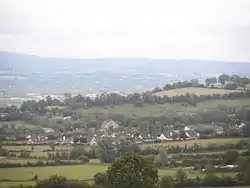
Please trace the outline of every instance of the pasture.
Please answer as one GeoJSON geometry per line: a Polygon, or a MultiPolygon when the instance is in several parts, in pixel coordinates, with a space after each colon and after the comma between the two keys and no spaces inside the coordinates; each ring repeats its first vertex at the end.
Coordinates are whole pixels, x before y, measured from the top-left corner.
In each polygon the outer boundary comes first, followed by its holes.
{"type": "MultiPolygon", "coordinates": [[[[20,184],[34,184],[34,182],[30,180],[32,179],[34,175],[36,175],[41,179],[45,179],[52,175],[59,174],[59,175],[67,177],[69,179],[74,179],[90,181],[92,180],[94,175],[99,172],[104,172],[108,169],[108,165],[98,164],[87,164],[85,165],[66,166],[46,167],[35,167],[25,168],[27,167],[19,168],[10,168],[0,169],[0,185],[1,187],[20,184]],[[13,180],[11,181],[7,181],[8,180],[13,180]],[[5,181],[1,181],[1,180],[5,180],[5,181]]],[[[174,176],[176,172],[177,169],[172,169],[168,168],[166,169],[159,169],[158,173],[160,177],[165,176],[174,176]]],[[[198,171],[196,171],[186,170],[187,173],[189,178],[194,178],[197,176],[204,177],[205,174],[203,174],[198,171]]],[[[232,176],[236,174],[232,173],[223,173],[226,175],[230,175],[232,176]]],[[[223,175],[219,173],[215,175],[221,176],[219,175],[223,175]]]]}
{"type": "Polygon", "coordinates": [[[47,110],[51,110],[55,109],[58,110],[62,110],[66,108],[65,106],[50,106],[46,107],[47,110]]]}
{"type": "Polygon", "coordinates": [[[178,112],[187,112],[185,113],[197,112],[205,109],[210,110],[218,110],[218,106],[223,105],[230,107],[235,107],[233,108],[239,109],[243,106],[246,105],[250,105],[250,99],[236,99],[234,100],[214,100],[201,102],[196,105],[196,107],[189,105],[186,107],[181,104],[183,103],[177,103],[169,104],[171,103],[159,104],[152,105],[146,104],[144,104],[143,107],[135,107],[134,105],[130,104],[121,105],[112,107],[93,107],[89,109],[78,109],[77,112],[78,113],[84,116],[94,116],[97,114],[119,114],[123,115],[127,117],[132,117],[137,116],[135,117],[156,116],[162,116],[167,114],[165,113],[178,112]]]}
{"type": "Polygon", "coordinates": [[[170,97],[183,95],[190,94],[194,94],[198,96],[201,95],[208,95],[219,94],[221,95],[230,93],[235,92],[243,92],[240,90],[229,90],[221,89],[203,88],[192,87],[188,87],[186,88],[182,88],[169,90],[155,93],[155,95],[160,96],[166,96],[170,97]]]}
{"type": "Polygon", "coordinates": [[[163,143],[149,144],[142,144],[139,146],[143,148],[148,147],[165,146],[172,146],[176,147],[177,146],[181,147],[185,147],[185,145],[189,147],[195,145],[193,144],[197,144],[204,147],[211,145],[219,145],[230,144],[234,144],[238,142],[242,138],[215,138],[213,139],[203,139],[197,140],[179,141],[172,141],[163,143]]]}
{"type": "MultiPolygon", "coordinates": [[[[185,145],[189,147],[190,146],[194,146],[192,145],[197,144],[201,146],[206,147],[206,146],[216,144],[216,145],[231,144],[238,142],[242,138],[215,138],[213,139],[201,139],[197,140],[179,141],[172,141],[161,143],[139,144],[141,145],[138,145],[142,148],[150,147],[173,146],[185,147],[185,145]]],[[[34,146],[34,150],[30,150],[33,148],[32,147],[31,145],[23,145],[21,146],[4,146],[5,149],[13,151],[27,150],[32,151],[31,154],[38,157],[47,157],[47,153],[49,152],[44,152],[42,151],[47,150],[51,149],[49,145],[42,145],[34,146]]],[[[60,150],[67,151],[71,150],[74,146],[66,145],[56,145],[56,150],[60,150]]],[[[87,149],[90,147],[87,145],[85,145],[86,149],[87,149]]]]}
{"type": "Polygon", "coordinates": [[[33,124],[28,123],[23,121],[17,120],[19,121],[4,121],[0,122],[0,127],[5,126],[7,126],[9,128],[14,127],[12,128],[19,129],[34,129],[39,128],[39,127],[33,124]]]}
{"type": "MultiPolygon", "coordinates": [[[[4,148],[10,151],[10,150],[13,151],[28,150],[33,152],[31,154],[36,156],[39,157],[44,157],[44,156],[46,157],[48,152],[42,152],[46,150],[51,150],[51,147],[48,145],[40,145],[34,146],[34,150],[32,150],[32,145],[22,145],[20,146],[4,146],[4,148]]],[[[73,146],[67,145],[56,145],[55,148],[57,150],[69,151],[70,150],[74,147],[73,146]]]]}

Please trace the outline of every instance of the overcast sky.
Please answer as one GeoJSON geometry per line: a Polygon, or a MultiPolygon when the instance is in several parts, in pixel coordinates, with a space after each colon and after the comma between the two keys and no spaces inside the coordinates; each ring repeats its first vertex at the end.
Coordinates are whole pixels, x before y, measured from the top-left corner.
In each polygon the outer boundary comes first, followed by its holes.
{"type": "Polygon", "coordinates": [[[115,57],[172,58],[187,58],[221,60],[246,60],[250,61],[250,0],[0,0],[0,50],[33,54],[44,56],[69,57],[97,58],[102,57],[115,57]]]}

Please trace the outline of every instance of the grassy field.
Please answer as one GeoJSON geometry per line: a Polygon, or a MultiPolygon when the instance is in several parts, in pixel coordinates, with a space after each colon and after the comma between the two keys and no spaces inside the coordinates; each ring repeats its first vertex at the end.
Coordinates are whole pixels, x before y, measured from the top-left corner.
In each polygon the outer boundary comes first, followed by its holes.
{"type": "Polygon", "coordinates": [[[66,108],[65,106],[49,106],[45,108],[49,110],[55,109],[62,110],[66,108]]]}
{"type": "MultiPolygon", "coordinates": [[[[142,148],[150,147],[173,146],[185,147],[185,145],[189,146],[193,146],[195,143],[200,145],[201,146],[206,146],[214,144],[219,145],[234,143],[235,143],[242,139],[240,138],[218,138],[214,139],[207,139],[184,141],[176,141],[163,143],[151,144],[140,144],[139,146],[142,148]]],[[[49,145],[45,145],[41,146],[35,146],[33,151],[32,151],[31,155],[34,155],[38,157],[47,157],[47,152],[43,152],[43,150],[46,150],[51,149],[49,145]]],[[[4,146],[5,149],[14,151],[23,150],[30,150],[31,152],[31,146],[24,145],[22,146],[4,146]]],[[[56,146],[56,150],[63,150],[68,151],[66,150],[70,150],[75,146],[60,145],[58,146],[56,146]]],[[[21,160],[21,161],[12,160],[9,162],[18,163],[24,163],[28,162],[22,159],[21,160]]],[[[90,146],[85,146],[87,150],[87,148],[90,146]]],[[[4,160],[5,159],[2,159],[2,163],[4,160]]],[[[1,158],[0,161],[1,163],[1,158]]]]}
{"type": "MultiPolygon", "coordinates": [[[[106,171],[108,167],[107,165],[97,164],[89,164],[85,165],[68,166],[46,167],[41,167],[19,168],[10,168],[0,169],[0,180],[13,180],[13,182],[0,182],[1,187],[19,184],[23,182],[25,183],[23,184],[33,184],[35,183],[29,180],[32,179],[35,173],[39,178],[39,179],[43,179],[47,178],[52,175],[59,174],[59,175],[67,177],[68,179],[89,180],[93,179],[93,177],[96,173],[100,172],[104,172],[106,171]]],[[[161,177],[166,175],[167,176],[174,176],[176,172],[177,169],[159,169],[159,176],[161,177]]],[[[197,171],[187,171],[189,179],[190,178],[194,178],[197,176],[203,177],[205,175],[197,171]]],[[[236,175],[233,173],[224,173],[224,174],[229,175],[236,175]]],[[[223,174],[221,174],[217,174],[219,176],[223,174]]]]}
{"type": "Polygon", "coordinates": [[[230,90],[218,89],[204,88],[188,87],[189,88],[184,88],[174,89],[166,91],[159,92],[155,93],[155,95],[160,96],[168,96],[170,97],[175,96],[186,95],[187,93],[190,94],[194,94],[199,96],[200,95],[206,95],[221,94],[221,95],[234,92],[243,92],[239,90],[230,90]]]}
{"type": "MultiPolygon", "coordinates": [[[[51,149],[49,145],[40,145],[38,146],[34,146],[34,149],[31,154],[32,154],[38,157],[47,156],[47,152],[43,152],[43,150],[47,150],[51,149]]],[[[14,151],[15,149],[15,151],[22,150],[29,150],[31,151],[32,146],[30,145],[23,145],[21,146],[4,146],[5,149],[14,151]]],[[[73,148],[73,146],[63,145],[59,145],[54,149],[59,150],[69,150],[73,148]]]]}
{"type": "Polygon", "coordinates": [[[155,116],[161,116],[171,112],[195,112],[206,109],[209,110],[217,109],[218,111],[218,106],[220,105],[224,105],[230,107],[234,107],[238,109],[245,105],[250,105],[250,99],[238,99],[234,100],[215,100],[202,102],[198,103],[196,107],[190,105],[186,107],[184,107],[181,103],[177,103],[171,104],[170,103],[153,105],[146,104],[142,107],[134,107],[134,105],[129,104],[111,107],[95,107],[88,109],[81,109],[77,110],[77,112],[85,116],[93,115],[102,113],[107,114],[123,114],[128,117],[132,117],[136,114],[136,117],[155,116]]]}
{"type": "MultiPolygon", "coordinates": [[[[96,160],[91,160],[89,164],[85,165],[64,166],[48,167],[33,167],[11,168],[1,168],[0,171],[0,187],[8,187],[12,185],[16,185],[20,184],[29,185],[34,184],[34,181],[30,181],[34,175],[34,174],[38,175],[39,179],[43,179],[47,178],[52,175],[57,174],[67,177],[68,179],[91,180],[96,173],[101,172],[106,172],[108,165],[104,165],[100,163],[98,159],[94,159],[96,160]],[[1,181],[2,180],[13,180],[5,182],[1,181]]],[[[144,144],[139,146],[144,147],[154,147],[170,145],[171,146],[183,146],[186,144],[191,146],[195,143],[205,146],[211,144],[215,144],[220,145],[218,144],[234,143],[240,140],[235,138],[227,138],[223,139],[209,139],[203,140],[181,141],[170,142],[159,144],[144,144]]],[[[159,169],[159,176],[161,177],[165,175],[174,176],[177,169],[159,169]]],[[[35,146],[34,154],[38,156],[46,155],[48,153],[40,151],[51,148],[48,146],[35,146]]],[[[187,172],[189,178],[194,178],[197,176],[203,177],[205,175],[197,171],[192,171],[188,170],[187,172]]],[[[10,150],[31,149],[31,147],[27,146],[5,146],[6,149],[10,150]]],[[[18,163],[25,163],[28,161],[25,159],[5,159],[9,162],[18,163]]],[[[57,149],[71,149],[71,146],[57,146],[57,149]]],[[[224,173],[224,175],[236,175],[233,173],[224,173]]],[[[0,161],[7,162],[3,158],[0,161]]],[[[217,174],[218,176],[223,174],[217,174]]]]}
{"type": "Polygon", "coordinates": [[[13,126],[17,129],[20,128],[24,129],[25,128],[30,129],[34,129],[39,127],[33,124],[28,123],[23,121],[18,121],[20,120],[17,121],[12,121],[0,122],[0,127],[4,125],[8,125],[8,126],[10,129],[12,125],[13,126]]]}
{"type": "Polygon", "coordinates": [[[214,144],[219,145],[228,144],[232,144],[237,142],[242,139],[240,138],[216,138],[212,139],[203,139],[197,140],[181,141],[177,141],[161,143],[153,144],[142,144],[139,146],[143,148],[147,147],[162,146],[174,146],[185,147],[185,145],[189,146],[193,146],[194,144],[198,144],[203,147],[206,146],[214,144]]]}

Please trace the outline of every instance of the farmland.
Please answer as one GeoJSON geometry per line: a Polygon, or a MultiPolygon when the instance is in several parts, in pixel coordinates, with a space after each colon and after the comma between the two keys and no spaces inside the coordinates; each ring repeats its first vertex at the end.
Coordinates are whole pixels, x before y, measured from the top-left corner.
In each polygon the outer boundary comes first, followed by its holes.
{"type": "MultiPolygon", "coordinates": [[[[45,179],[52,175],[57,174],[67,177],[69,179],[74,179],[90,181],[93,179],[93,175],[99,172],[106,172],[108,165],[103,164],[102,165],[98,159],[91,159],[89,163],[84,165],[61,166],[47,167],[35,167],[3,168],[0,169],[0,183],[1,187],[7,187],[11,185],[15,185],[19,184],[28,185],[35,184],[31,180],[35,173],[40,179],[45,179]]],[[[175,141],[166,143],[158,144],[144,144],[139,146],[142,148],[150,147],[169,146],[177,146],[184,147],[184,145],[191,146],[195,143],[205,147],[214,144],[218,145],[229,144],[234,144],[240,140],[236,138],[228,138],[220,139],[211,139],[187,141],[175,141]]],[[[37,159],[7,158],[9,159],[1,158],[1,162],[16,163],[24,164],[28,161],[32,163],[37,161],[37,159]]],[[[49,144],[44,146],[35,146],[33,152],[37,157],[46,156],[47,152],[41,152],[50,148],[49,144]]],[[[175,168],[168,168],[166,169],[159,169],[159,176],[161,177],[166,175],[170,176],[174,176],[177,169],[175,168]]],[[[206,174],[201,174],[200,171],[186,170],[184,171],[188,172],[188,178],[194,178],[198,176],[202,178],[206,174]]],[[[19,149],[31,150],[31,147],[27,146],[4,146],[5,149],[10,150],[21,150],[19,149]]],[[[72,146],[56,146],[56,149],[65,150],[69,150],[73,148],[72,146]]],[[[226,175],[234,176],[236,174],[227,172],[222,174],[218,173],[217,176],[226,175]]],[[[170,157],[176,154],[172,154],[168,156],[170,157]]]]}
{"type": "MultiPolygon", "coordinates": [[[[175,141],[163,143],[155,144],[142,144],[138,145],[142,148],[151,147],[171,146],[170,147],[174,146],[175,147],[179,146],[180,147],[188,146],[192,146],[195,144],[197,144],[204,147],[215,144],[218,145],[229,144],[233,144],[239,141],[241,139],[239,138],[218,138],[214,139],[205,139],[185,141],[175,141]]],[[[49,145],[40,145],[36,146],[35,145],[34,149],[31,154],[38,157],[45,157],[47,156],[47,152],[43,152],[44,150],[48,150],[51,149],[49,145]]],[[[31,152],[31,146],[25,145],[21,146],[4,146],[5,149],[13,151],[24,150],[30,150],[31,152]]],[[[60,150],[68,151],[70,150],[74,147],[73,146],[61,145],[55,147],[57,148],[55,149],[60,150]]],[[[86,145],[85,147],[87,150],[89,146],[86,145]]]]}
{"type": "Polygon", "coordinates": [[[16,121],[12,121],[0,122],[0,127],[4,126],[4,125],[8,126],[8,128],[14,127],[16,129],[20,129],[18,128],[22,129],[26,129],[24,128],[31,129],[35,129],[39,127],[33,124],[18,120],[16,121]]]}
{"type": "Polygon", "coordinates": [[[177,147],[177,146],[181,147],[188,146],[194,146],[192,145],[197,144],[201,146],[206,147],[210,145],[214,145],[214,144],[218,145],[229,144],[233,144],[239,141],[241,139],[239,138],[218,138],[214,139],[202,139],[198,140],[182,141],[176,141],[163,143],[155,144],[142,144],[141,147],[145,147],[162,146],[172,146],[177,147]]]}
{"type": "Polygon", "coordinates": [[[173,89],[165,91],[155,93],[155,95],[160,96],[167,96],[171,97],[175,96],[186,95],[187,93],[190,94],[194,94],[198,96],[203,95],[210,95],[219,94],[221,95],[230,93],[235,92],[243,92],[239,90],[232,90],[218,89],[206,88],[190,87],[186,87],[188,88],[183,88],[173,89]]]}
{"type": "Polygon", "coordinates": [[[190,106],[185,107],[180,103],[171,103],[150,105],[148,104],[144,104],[144,106],[140,108],[136,107],[135,106],[131,104],[127,104],[111,107],[93,107],[89,109],[80,109],[76,112],[86,116],[91,115],[103,113],[106,114],[123,114],[123,115],[128,117],[132,117],[136,114],[136,117],[155,116],[161,116],[171,112],[197,112],[205,109],[207,110],[211,110],[218,109],[218,106],[221,105],[229,106],[238,109],[245,105],[250,105],[250,99],[237,99],[233,100],[214,100],[201,102],[196,105],[196,107],[192,106],[188,105],[190,106]]]}
{"type": "MultiPolygon", "coordinates": [[[[34,184],[34,182],[30,181],[34,175],[35,174],[40,178],[38,179],[43,179],[47,178],[52,175],[57,174],[67,177],[69,179],[74,179],[90,181],[92,180],[94,175],[99,172],[104,172],[108,169],[108,165],[96,164],[87,164],[85,165],[68,166],[46,167],[42,167],[20,168],[10,168],[0,169],[1,179],[4,180],[13,180],[13,182],[3,182],[0,184],[8,186],[12,184],[20,184],[20,182],[24,183],[25,184],[34,184]]],[[[177,169],[159,169],[158,173],[160,177],[167,175],[168,176],[174,176],[175,173],[177,169]]],[[[197,171],[188,171],[188,177],[190,178],[194,178],[199,175],[201,177],[205,176],[204,175],[197,171]]],[[[234,173],[226,173],[226,175],[234,175],[234,173]]],[[[219,174],[217,175],[221,175],[223,174],[219,174]]]]}

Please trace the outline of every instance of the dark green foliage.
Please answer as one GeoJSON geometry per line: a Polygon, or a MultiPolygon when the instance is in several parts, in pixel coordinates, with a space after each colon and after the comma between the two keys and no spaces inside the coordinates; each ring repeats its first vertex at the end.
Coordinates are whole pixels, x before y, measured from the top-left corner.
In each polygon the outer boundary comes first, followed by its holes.
{"type": "Polygon", "coordinates": [[[187,176],[186,172],[182,169],[178,169],[176,173],[176,180],[181,184],[183,184],[187,178],[187,176]]]}
{"type": "Polygon", "coordinates": [[[94,175],[94,184],[97,185],[103,185],[107,184],[107,175],[103,173],[98,173],[94,175]]]}
{"type": "Polygon", "coordinates": [[[174,179],[170,176],[163,176],[160,181],[159,184],[159,188],[172,188],[174,183],[173,180],[174,179]]]}
{"type": "Polygon", "coordinates": [[[108,168],[107,175],[108,181],[111,186],[117,188],[155,188],[158,182],[158,173],[156,168],[147,160],[137,154],[133,153],[126,153],[123,155],[113,163],[111,167],[108,168]]]}
{"type": "Polygon", "coordinates": [[[239,155],[240,154],[236,151],[229,151],[225,153],[223,157],[223,161],[224,165],[231,165],[236,163],[238,159],[239,155]]]}

